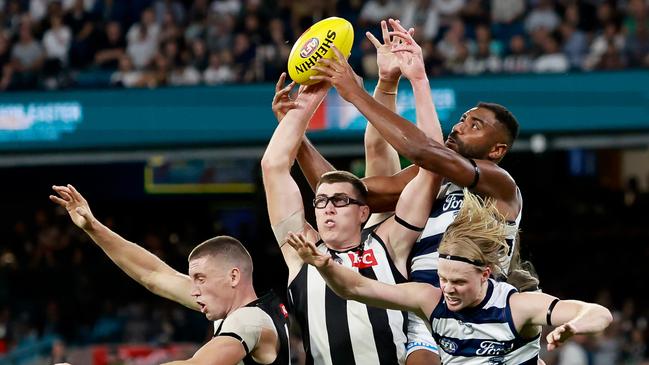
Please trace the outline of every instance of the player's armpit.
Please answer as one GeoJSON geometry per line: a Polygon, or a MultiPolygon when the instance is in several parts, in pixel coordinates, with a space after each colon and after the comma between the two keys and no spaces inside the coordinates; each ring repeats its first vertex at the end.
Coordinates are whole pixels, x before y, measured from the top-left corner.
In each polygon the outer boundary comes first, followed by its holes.
{"type": "Polygon", "coordinates": [[[286,264],[289,270],[289,283],[296,276],[303,264],[302,260],[294,249],[289,245],[285,243],[289,232],[298,233],[302,233],[309,239],[315,243],[318,239],[317,232],[306,222],[303,210],[298,210],[272,227],[273,232],[276,240],[279,245],[286,264]]]}
{"type": "Polygon", "coordinates": [[[373,213],[390,212],[394,211],[398,200],[401,193],[405,187],[418,173],[418,166],[412,165],[391,176],[376,176],[364,178],[363,181],[366,185],[368,189],[368,205],[373,213]]]}

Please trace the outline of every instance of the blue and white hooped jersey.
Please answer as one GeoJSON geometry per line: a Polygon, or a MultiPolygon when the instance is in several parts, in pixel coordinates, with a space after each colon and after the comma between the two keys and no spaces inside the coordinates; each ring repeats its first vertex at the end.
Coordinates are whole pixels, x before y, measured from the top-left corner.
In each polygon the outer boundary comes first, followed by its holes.
{"type": "Polygon", "coordinates": [[[524,339],[517,333],[513,320],[508,298],[518,291],[509,284],[489,279],[487,293],[484,300],[476,307],[454,312],[448,309],[443,298],[433,311],[430,318],[432,333],[440,349],[439,353],[443,364],[448,365],[460,364],[467,365],[536,365],[540,348],[539,335],[529,339],[524,339]]]}
{"type": "MultiPolygon", "coordinates": [[[[440,191],[436,199],[424,229],[419,239],[413,247],[410,257],[410,281],[423,282],[439,287],[439,278],[437,272],[439,255],[438,254],[438,249],[445,231],[454,220],[463,204],[464,196],[463,188],[456,185],[449,181],[441,186],[440,191]]],[[[520,223],[522,207],[515,221],[509,222],[511,229],[507,236],[507,242],[510,247],[509,254],[502,263],[504,270],[508,270],[515,245],[516,235],[520,223]]]]}

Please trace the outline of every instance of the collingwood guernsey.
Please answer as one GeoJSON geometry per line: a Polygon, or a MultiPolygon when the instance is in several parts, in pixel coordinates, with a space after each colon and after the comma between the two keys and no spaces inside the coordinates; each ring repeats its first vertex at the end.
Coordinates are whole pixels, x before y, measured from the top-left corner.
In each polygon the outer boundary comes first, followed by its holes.
{"type": "Polygon", "coordinates": [[[527,339],[522,338],[515,329],[508,298],[517,290],[509,284],[489,279],[487,292],[483,301],[476,307],[468,308],[455,312],[449,310],[443,298],[433,311],[430,320],[433,335],[440,349],[439,353],[443,364],[448,365],[458,364],[469,365],[536,365],[540,347],[538,339],[540,335],[527,339]]]}
{"type": "MultiPolygon", "coordinates": [[[[330,289],[315,267],[304,264],[298,274],[288,287],[288,298],[290,307],[301,327],[303,341],[307,357],[306,363],[318,365],[372,365],[403,364],[405,360],[405,352],[407,316],[404,312],[376,308],[354,301],[341,299],[330,289]]],[[[394,265],[381,239],[372,232],[367,235],[362,244],[352,249],[344,251],[331,250],[321,241],[316,245],[319,252],[328,252],[336,262],[354,270],[366,277],[390,284],[402,283],[406,281],[394,265]]]]}

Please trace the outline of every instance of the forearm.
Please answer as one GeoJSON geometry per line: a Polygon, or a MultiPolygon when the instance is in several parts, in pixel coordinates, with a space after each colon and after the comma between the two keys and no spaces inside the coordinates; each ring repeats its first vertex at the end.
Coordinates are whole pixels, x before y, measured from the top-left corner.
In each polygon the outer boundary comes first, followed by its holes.
{"type": "Polygon", "coordinates": [[[335,170],[335,167],[328,162],[305,136],[303,136],[302,141],[297,153],[297,159],[299,166],[313,191],[315,191],[317,184],[324,173],[335,170]]]}
{"type": "Polygon", "coordinates": [[[417,125],[426,135],[428,137],[439,143],[443,143],[443,136],[440,123],[432,97],[430,86],[428,79],[426,79],[411,81],[414,97],[415,97],[417,125]]]}
{"type": "Polygon", "coordinates": [[[433,173],[424,169],[419,169],[417,175],[404,189],[398,201],[395,211],[396,215],[408,223],[417,227],[424,227],[427,220],[438,190],[438,180],[433,173]]]}
{"type": "Polygon", "coordinates": [[[330,288],[338,295],[342,298],[352,300],[359,299],[362,293],[362,287],[365,281],[369,280],[358,273],[337,263],[330,259],[325,266],[317,268],[319,272],[330,288]]]}
{"type": "MultiPolygon", "coordinates": [[[[368,123],[365,130],[364,140],[366,167],[365,172],[365,176],[389,176],[397,173],[400,169],[400,163],[398,153],[394,149],[371,123],[368,123]]],[[[397,97],[398,81],[393,81],[379,80],[375,89],[373,96],[375,100],[396,114],[397,107],[396,102],[397,97]]]]}
{"type": "Polygon", "coordinates": [[[576,316],[568,322],[570,324],[574,326],[579,334],[595,333],[604,330],[609,325],[612,320],[612,316],[609,310],[602,306],[597,304],[574,301],[580,305],[581,307],[576,316]]]}
{"type": "Polygon", "coordinates": [[[324,98],[324,94],[322,97],[316,96],[305,97],[301,99],[298,97],[298,106],[287,113],[276,129],[267,147],[264,155],[262,159],[262,166],[266,172],[269,168],[280,168],[282,171],[289,170],[295,160],[309,121],[324,98]]]}
{"type": "Polygon", "coordinates": [[[424,146],[430,143],[425,134],[416,126],[407,120],[392,112],[384,106],[378,103],[370,96],[366,93],[354,93],[349,100],[367,119],[396,150],[400,154],[413,161],[419,150],[424,146]]]}
{"type": "Polygon", "coordinates": [[[177,302],[190,308],[198,310],[197,304],[191,300],[188,277],[178,272],[169,266],[156,256],[140,246],[123,238],[96,220],[85,231],[90,237],[122,271],[137,282],[155,294],[177,302]]]}

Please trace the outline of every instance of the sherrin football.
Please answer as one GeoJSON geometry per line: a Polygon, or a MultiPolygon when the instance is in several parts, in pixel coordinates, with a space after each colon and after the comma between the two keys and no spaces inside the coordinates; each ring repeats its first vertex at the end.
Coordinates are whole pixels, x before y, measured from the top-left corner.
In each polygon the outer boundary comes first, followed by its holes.
{"type": "Polygon", "coordinates": [[[342,18],[336,17],[331,17],[322,20],[313,25],[304,32],[295,43],[290,53],[288,61],[288,70],[290,78],[296,82],[303,85],[309,85],[319,82],[316,80],[310,80],[309,77],[319,73],[315,70],[310,69],[321,59],[325,58],[330,59],[335,57],[335,53],[331,50],[331,46],[335,45],[345,57],[349,57],[353,42],[354,37],[353,28],[350,22],[342,18]]]}

